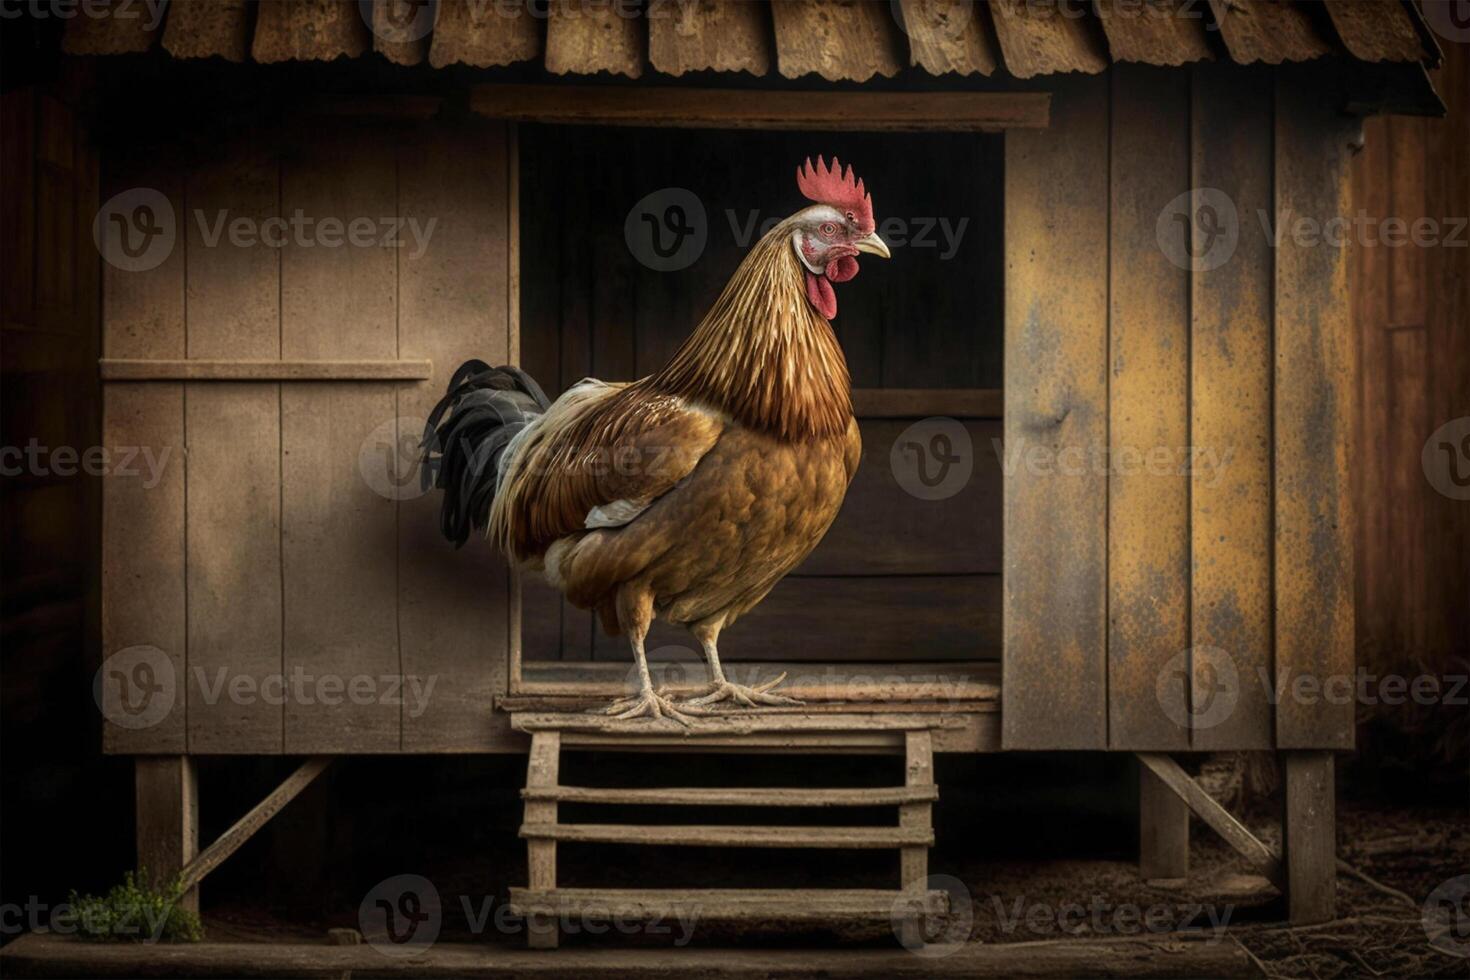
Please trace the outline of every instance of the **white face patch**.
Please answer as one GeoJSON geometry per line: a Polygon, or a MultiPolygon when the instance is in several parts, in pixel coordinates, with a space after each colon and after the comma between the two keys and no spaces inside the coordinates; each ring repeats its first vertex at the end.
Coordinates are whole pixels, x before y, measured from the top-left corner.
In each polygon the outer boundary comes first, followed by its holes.
{"type": "Polygon", "coordinates": [[[828,246],[815,235],[814,230],[824,223],[830,222],[840,228],[844,226],[845,217],[832,206],[817,204],[804,209],[792,217],[796,227],[791,236],[792,247],[798,259],[806,269],[814,275],[822,275],[825,266],[814,265],[805,253],[804,246],[809,239],[815,247],[818,254],[828,246]]]}

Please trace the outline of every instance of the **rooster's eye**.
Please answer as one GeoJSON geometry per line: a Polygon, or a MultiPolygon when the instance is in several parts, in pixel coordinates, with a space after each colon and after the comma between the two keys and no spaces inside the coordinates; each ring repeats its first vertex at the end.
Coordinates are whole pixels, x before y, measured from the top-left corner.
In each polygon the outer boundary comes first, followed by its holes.
{"type": "Polygon", "coordinates": [[[832,238],[836,232],[836,227],[834,223],[830,222],[826,222],[821,225],[819,230],[823,237],[832,238]]]}

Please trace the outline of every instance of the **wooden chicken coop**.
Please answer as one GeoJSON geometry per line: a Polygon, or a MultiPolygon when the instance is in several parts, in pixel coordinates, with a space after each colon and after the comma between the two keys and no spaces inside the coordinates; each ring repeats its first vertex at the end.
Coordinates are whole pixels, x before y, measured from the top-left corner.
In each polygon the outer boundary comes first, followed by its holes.
{"type": "MultiPolygon", "coordinates": [[[[923,884],[933,802],[932,753],[1061,750],[1139,753],[1144,875],[1181,876],[1192,810],[1288,893],[1293,919],[1329,918],[1334,882],[1333,753],[1353,748],[1353,705],[1290,693],[1354,671],[1348,464],[1354,396],[1346,248],[1304,232],[1346,215],[1347,171],[1366,114],[1437,111],[1426,73],[1438,51],[1413,4],[1393,2],[891,2],[430,3],[427,23],[395,3],[342,1],[174,3],[160,22],[84,17],[68,23],[63,44],[78,80],[67,95],[6,96],[6,117],[36,154],[6,164],[38,188],[19,237],[33,243],[37,305],[60,240],[78,259],[57,296],[99,296],[105,444],[175,448],[156,486],[112,476],[104,488],[103,655],[133,657],[117,680],[172,699],[147,725],[120,716],[107,725],[105,751],[136,757],[140,860],[196,882],[338,754],[530,753],[525,826],[532,878],[515,900],[532,917],[579,901],[555,883],[558,840],[637,839],[637,828],[558,823],[557,804],[592,792],[556,780],[562,747],[905,753],[907,784],[846,801],[897,806],[897,821],[858,840],[779,827],[679,827],[691,844],[894,847],[904,856],[895,892],[831,899],[812,914],[886,917],[897,895],[915,918],[938,910],[923,884]],[[584,376],[631,380],[657,367],[699,317],[750,242],[740,229],[796,210],[792,168],[817,151],[857,163],[884,218],[900,218],[908,243],[852,284],[835,324],[850,366],[865,455],[843,511],[819,550],[727,637],[732,673],[777,674],[806,707],[705,721],[690,735],[604,721],[582,710],[625,689],[630,659],[581,612],[516,576],[482,543],[455,552],[438,534],[436,498],[414,493],[411,447],[453,369],[467,358],[525,365],[554,395],[584,376]],[[1227,750],[1278,752],[1285,764],[1285,852],[1256,840],[1184,773],[1174,755],[1227,750]],[[210,754],[312,756],[302,771],[200,856],[192,760],[210,754]],[[397,247],[268,247],[210,240],[219,213],[260,223],[300,214],[388,220],[404,237],[397,247]],[[698,263],[654,269],[625,244],[630,208],[674,187],[702,202],[708,239],[698,263]],[[98,261],[87,215],[138,188],[120,227],[141,216],[174,243],[157,263],[98,261]],[[905,439],[925,448],[939,423],[970,472],[952,494],[918,494],[900,478],[905,439]],[[300,676],[369,677],[426,699],[232,696],[300,676]]],[[[648,645],[671,687],[701,683],[702,661],[681,634],[655,632],[648,645]]]]}

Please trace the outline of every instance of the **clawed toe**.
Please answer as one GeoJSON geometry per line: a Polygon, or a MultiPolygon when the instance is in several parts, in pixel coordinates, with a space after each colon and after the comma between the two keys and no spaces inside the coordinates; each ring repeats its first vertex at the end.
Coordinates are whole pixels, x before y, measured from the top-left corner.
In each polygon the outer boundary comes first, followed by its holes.
{"type": "Polygon", "coordinates": [[[675,706],[672,700],[652,690],[644,690],[638,695],[616,701],[602,712],[617,720],[625,720],[644,717],[655,719],[666,718],[686,727],[692,724],[691,714],[698,714],[675,706]]]}
{"type": "Polygon", "coordinates": [[[719,682],[711,692],[683,703],[681,707],[686,708],[708,706],[728,699],[744,707],[755,708],[761,706],[801,706],[804,702],[787,696],[770,693],[770,689],[782,682],[787,676],[783,673],[774,679],[752,687],[725,681],[719,682]]]}

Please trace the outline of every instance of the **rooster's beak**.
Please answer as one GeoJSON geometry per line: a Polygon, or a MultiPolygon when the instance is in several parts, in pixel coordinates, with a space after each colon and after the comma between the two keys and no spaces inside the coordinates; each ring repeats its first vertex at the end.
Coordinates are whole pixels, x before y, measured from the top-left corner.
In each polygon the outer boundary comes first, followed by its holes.
{"type": "Polygon", "coordinates": [[[852,245],[861,252],[872,254],[885,258],[891,258],[891,254],[887,246],[875,231],[863,238],[853,242],[852,245]]]}

